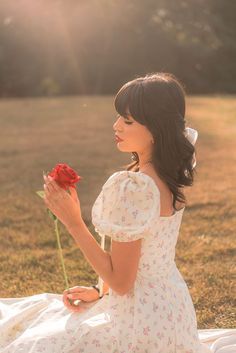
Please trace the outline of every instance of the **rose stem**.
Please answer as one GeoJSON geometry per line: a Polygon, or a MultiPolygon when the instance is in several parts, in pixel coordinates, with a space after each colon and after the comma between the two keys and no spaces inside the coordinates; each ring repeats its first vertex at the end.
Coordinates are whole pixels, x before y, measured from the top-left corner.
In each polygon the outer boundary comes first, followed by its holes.
{"type": "Polygon", "coordinates": [[[59,234],[58,229],[58,219],[54,220],[56,234],[57,236],[57,242],[59,250],[59,252],[61,260],[62,267],[63,269],[64,277],[66,284],[66,290],[70,289],[69,288],[68,279],[66,273],[63,257],[62,253],[62,249],[61,247],[59,234]]]}

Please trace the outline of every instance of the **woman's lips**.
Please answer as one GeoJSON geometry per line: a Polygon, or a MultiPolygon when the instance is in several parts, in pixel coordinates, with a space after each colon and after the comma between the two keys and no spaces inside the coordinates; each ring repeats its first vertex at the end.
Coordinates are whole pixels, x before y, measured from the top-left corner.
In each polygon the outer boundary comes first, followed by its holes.
{"type": "Polygon", "coordinates": [[[115,140],[119,142],[124,140],[121,139],[121,138],[116,135],[115,136],[115,140]]]}

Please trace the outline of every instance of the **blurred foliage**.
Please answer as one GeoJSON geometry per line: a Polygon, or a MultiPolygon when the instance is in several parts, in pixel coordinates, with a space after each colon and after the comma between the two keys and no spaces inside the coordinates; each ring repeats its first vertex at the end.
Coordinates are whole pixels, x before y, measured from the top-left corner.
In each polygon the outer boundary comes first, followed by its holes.
{"type": "Polygon", "coordinates": [[[59,94],[60,92],[60,88],[56,81],[52,78],[50,77],[46,77],[42,79],[40,86],[40,90],[44,95],[49,96],[54,96],[59,94]]]}
{"type": "Polygon", "coordinates": [[[161,71],[174,72],[186,85],[188,93],[224,92],[235,93],[236,65],[236,23],[235,19],[236,2],[228,0],[181,0],[177,1],[169,0],[85,0],[49,0],[1,0],[0,5],[0,96],[21,96],[85,94],[101,94],[114,93],[125,81],[148,72],[161,71]]]}

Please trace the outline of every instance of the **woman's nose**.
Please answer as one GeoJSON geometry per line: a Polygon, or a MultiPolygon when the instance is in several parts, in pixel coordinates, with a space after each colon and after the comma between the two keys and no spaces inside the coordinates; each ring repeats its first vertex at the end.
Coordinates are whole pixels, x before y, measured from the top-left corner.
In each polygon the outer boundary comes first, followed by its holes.
{"type": "Polygon", "coordinates": [[[117,128],[117,119],[113,125],[113,130],[116,130],[117,128]]]}
{"type": "Polygon", "coordinates": [[[120,127],[119,126],[120,117],[119,115],[118,117],[114,124],[113,125],[113,129],[115,130],[120,127]]]}

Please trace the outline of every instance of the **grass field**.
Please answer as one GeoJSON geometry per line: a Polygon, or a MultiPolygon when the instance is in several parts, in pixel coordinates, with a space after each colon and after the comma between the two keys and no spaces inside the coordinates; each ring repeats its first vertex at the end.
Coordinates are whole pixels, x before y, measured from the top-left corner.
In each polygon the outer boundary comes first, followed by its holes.
{"type": "MultiPolygon", "coordinates": [[[[0,297],[15,297],[26,296],[44,292],[62,293],[64,289],[62,271],[59,259],[53,221],[47,216],[44,203],[34,192],[43,188],[43,171],[49,171],[57,163],[67,163],[77,171],[83,178],[78,187],[81,203],[83,218],[97,240],[100,240],[91,222],[91,208],[104,182],[113,172],[123,169],[123,165],[130,161],[130,154],[120,153],[116,146],[112,126],[116,118],[116,113],[113,107],[113,97],[83,96],[74,97],[0,100],[1,139],[0,144],[0,160],[1,164],[0,185],[0,213],[0,297]]],[[[214,328],[221,327],[232,328],[236,326],[235,303],[233,292],[233,277],[235,272],[236,190],[236,96],[187,96],[187,110],[186,115],[187,125],[200,131],[196,145],[197,173],[194,186],[186,191],[188,203],[184,213],[176,250],[176,263],[188,286],[197,312],[198,328],[214,328]]],[[[95,284],[98,277],[62,225],[60,229],[64,257],[70,286],[95,284]]]]}

